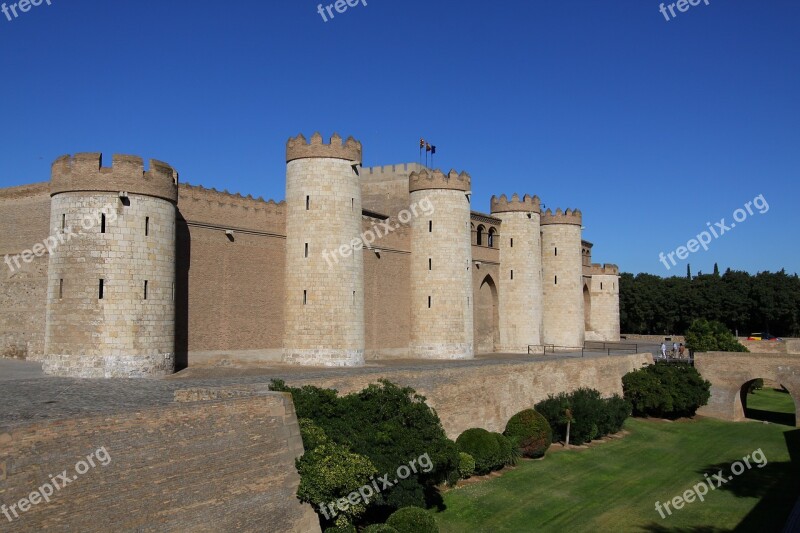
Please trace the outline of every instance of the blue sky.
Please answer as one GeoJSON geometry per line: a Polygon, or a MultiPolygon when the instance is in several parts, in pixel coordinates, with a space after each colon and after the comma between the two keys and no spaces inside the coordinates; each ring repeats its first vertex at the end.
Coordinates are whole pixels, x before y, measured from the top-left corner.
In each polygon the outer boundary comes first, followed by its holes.
{"type": "Polygon", "coordinates": [[[421,135],[438,146],[436,166],[468,171],[473,177],[473,209],[487,212],[491,194],[537,193],[548,207],[578,207],[584,212],[585,238],[594,242],[594,261],[618,263],[623,271],[684,275],[687,259],[668,271],[659,260],[659,252],[669,253],[724,217],[729,226],[733,212],[761,193],[769,205],[688,258],[693,271],[709,272],[716,261],[722,269],[800,271],[800,207],[800,4],[795,0],[709,0],[667,21],[654,0],[473,1],[368,0],[324,23],[315,0],[212,2],[201,0],[142,1],[52,0],[9,20],[0,13],[0,124],[0,187],[47,180],[51,162],[61,154],[88,151],[135,154],[163,160],[178,168],[182,181],[279,200],[284,197],[284,145],[289,136],[314,133],[352,135],[363,142],[365,166],[416,161],[421,135]]]}

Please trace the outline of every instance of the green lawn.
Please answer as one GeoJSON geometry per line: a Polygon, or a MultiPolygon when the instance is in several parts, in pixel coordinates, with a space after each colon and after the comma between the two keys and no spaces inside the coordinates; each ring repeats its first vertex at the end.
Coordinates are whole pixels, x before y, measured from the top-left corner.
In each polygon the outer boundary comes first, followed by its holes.
{"type": "Polygon", "coordinates": [[[631,435],[584,450],[549,452],[544,460],[525,460],[498,478],[453,489],[444,494],[445,511],[433,512],[443,533],[557,531],[562,532],[661,531],[780,531],[800,493],[800,430],[779,425],[756,422],[730,423],[711,419],[671,422],[631,419],[625,424],[631,435]],[[760,448],[769,462],[762,468],[753,467],[708,494],[704,502],[693,501],[664,519],[655,511],[655,502],[671,500],[704,479],[704,473],[722,469],[726,478],[731,474],[731,464],[760,448]]]}
{"type": "Polygon", "coordinates": [[[763,388],[748,395],[747,402],[748,409],[754,409],[762,411],[770,411],[780,413],[785,413],[794,414],[795,410],[794,401],[790,394],[776,390],[772,388],[763,388]]]}

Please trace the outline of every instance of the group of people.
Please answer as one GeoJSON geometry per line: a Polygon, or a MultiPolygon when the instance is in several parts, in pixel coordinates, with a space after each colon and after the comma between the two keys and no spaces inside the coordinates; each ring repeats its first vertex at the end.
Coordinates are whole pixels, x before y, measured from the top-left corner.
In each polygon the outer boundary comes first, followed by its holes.
{"type": "MultiPolygon", "coordinates": [[[[678,344],[677,342],[673,342],[671,352],[669,353],[669,357],[676,357],[683,358],[685,355],[685,348],[683,343],[678,344]]],[[[666,359],[668,356],[666,343],[662,342],[660,349],[661,358],[666,359]]]]}

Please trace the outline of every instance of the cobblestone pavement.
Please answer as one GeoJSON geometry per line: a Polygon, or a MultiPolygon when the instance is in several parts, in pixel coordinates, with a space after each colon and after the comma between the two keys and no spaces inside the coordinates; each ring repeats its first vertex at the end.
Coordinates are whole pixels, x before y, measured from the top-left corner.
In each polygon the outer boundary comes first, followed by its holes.
{"type": "MultiPolygon", "coordinates": [[[[5,359],[0,359],[0,432],[30,421],[57,419],[169,404],[173,401],[174,391],[194,387],[217,387],[243,385],[266,385],[275,377],[291,383],[292,379],[312,380],[347,375],[375,375],[376,382],[386,372],[410,369],[435,373],[437,369],[499,365],[530,365],[542,361],[582,357],[578,352],[531,356],[514,354],[492,354],[465,361],[430,361],[410,360],[370,361],[364,367],[348,368],[299,367],[277,364],[265,366],[192,367],[165,379],[85,379],[44,376],[38,363],[5,359]]],[[[603,357],[607,353],[585,353],[586,358],[603,357]]],[[[641,346],[640,351],[652,351],[641,346]]]]}

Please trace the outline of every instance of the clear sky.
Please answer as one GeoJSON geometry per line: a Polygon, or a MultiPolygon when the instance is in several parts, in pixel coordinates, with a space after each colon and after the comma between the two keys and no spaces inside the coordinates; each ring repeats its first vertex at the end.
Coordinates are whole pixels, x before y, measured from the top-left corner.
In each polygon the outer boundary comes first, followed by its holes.
{"type": "Polygon", "coordinates": [[[164,160],[180,170],[181,181],[279,200],[284,199],[285,139],[301,132],[352,135],[364,143],[364,166],[417,161],[420,136],[437,145],[436,166],[468,171],[473,177],[473,209],[488,213],[491,194],[537,193],[548,207],[578,207],[584,212],[585,238],[594,242],[594,261],[618,263],[623,271],[684,275],[688,260],[694,271],[710,272],[715,261],[723,269],[800,271],[800,184],[800,1],[791,0],[704,0],[667,21],[656,0],[515,0],[496,2],[469,0],[367,0],[325,22],[317,10],[318,0],[163,1],[51,0],[24,12],[0,16],[0,156],[0,187],[48,180],[50,163],[61,154],[81,152],[126,153],[164,160]],[[723,218],[729,227],[735,211],[761,194],[768,205],[711,242],[669,270],[658,260],[723,218]]]}

